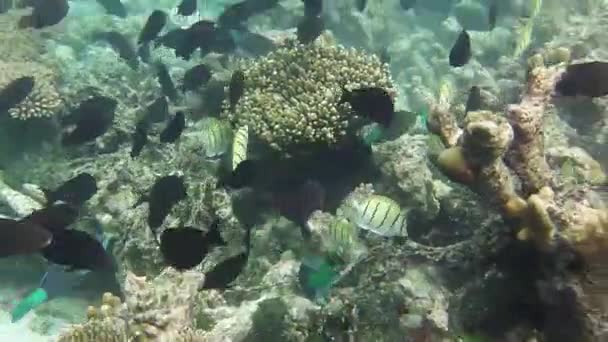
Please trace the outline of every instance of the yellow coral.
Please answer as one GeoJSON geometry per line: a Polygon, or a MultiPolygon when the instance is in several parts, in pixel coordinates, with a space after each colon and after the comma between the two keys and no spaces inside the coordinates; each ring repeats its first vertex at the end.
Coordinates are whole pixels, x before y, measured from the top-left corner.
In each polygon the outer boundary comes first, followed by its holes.
{"type": "Polygon", "coordinates": [[[553,241],[556,232],[556,228],[547,211],[548,204],[553,200],[554,194],[550,187],[544,187],[536,194],[531,195],[528,199],[526,210],[522,211],[522,228],[517,235],[518,239],[526,241],[534,241],[537,246],[542,249],[547,249],[553,241]]]}

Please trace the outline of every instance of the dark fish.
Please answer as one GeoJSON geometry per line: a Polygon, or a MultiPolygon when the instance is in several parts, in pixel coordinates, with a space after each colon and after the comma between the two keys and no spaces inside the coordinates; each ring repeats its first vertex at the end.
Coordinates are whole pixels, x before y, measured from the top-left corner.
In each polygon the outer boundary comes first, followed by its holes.
{"type": "Polygon", "coordinates": [[[389,93],[382,88],[374,87],[368,88],[364,87],[364,88],[355,89],[350,91],[344,89],[340,103],[347,102],[351,105],[352,110],[359,116],[366,117],[386,127],[389,127],[394,115],[394,105],[393,100],[389,93]]]}
{"type": "Polygon", "coordinates": [[[202,20],[193,24],[187,29],[178,28],[170,31],[157,39],[156,44],[165,46],[174,49],[176,56],[188,60],[196,49],[200,48],[203,55],[215,50],[221,45],[222,41],[218,37],[218,30],[215,26],[215,23],[207,20],[202,20]]]}
{"type": "Polygon", "coordinates": [[[62,145],[75,145],[85,143],[94,140],[105,133],[111,126],[114,120],[115,112],[117,105],[117,101],[108,97],[98,95],[84,101],[74,110],[65,119],[75,127],[71,130],[65,131],[62,136],[62,145]]]}
{"type": "Polygon", "coordinates": [[[0,219],[0,257],[6,257],[16,255],[30,254],[38,252],[52,243],[53,238],[50,232],[37,224],[26,222],[20,222],[9,219],[0,219]]]}
{"type": "Polygon", "coordinates": [[[165,96],[161,96],[153,102],[146,108],[146,112],[144,120],[150,123],[157,123],[165,121],[169,115],[169,106],[167,100],[165,96]]]}
{"type": "Polygon", "coordinates": [[[407,11],[415,7],[417,1],[415,0],[400,0],[400,7],[407,11]]]}
{"type": "Polygon", "coordinates": [[[196,11],[197,7],[197,0],[182,0],[177,9],[177,13],[183,16],[189,16],[193,14],[196,11]]]}
{"type": "Polygon", "coordinates": [[[151,61],[150,44],[149,43],[145,44],[140,44],[137,50],[137,54],[142,61],[148,65],[151,61]]]}
{"type": "Polygon", "coordinates": [[[185,270],[190,269],[200,264],[208,253],[211,247],[226,244],[222,237],[215,223],[206,234],[201,230],[191,227],[187,227],[168,229],[164,230],[160,238],[160,250],[166,263],[179,270],[185,270]]]}
{"type": "Polygon", "coordinates": [[[470,38],[468,33],[464,29],[459,35],[456,41],[451,49],[449,56],[449,62],[450,66],[455,67],[461,67],[468,63],[472,55],[471,48],[470,38]]]}
{"type": "Polygon", "coordinates": [[[185,72],[182,83],[181,87],[182,91],[195,90],[199,88],[203,85],[207,83],[210,79],[212,75],[210,70],[207,66],[203,64],[199,64],[191,68],[185,72]]]}
{"type": "Polygon", "coordinates": [[[148,18],[138,38],[138,44],[143,44],[148,43],[156,39],[166,23],[167,18],[167,14],[160,10],[154,10],[148,18]]]}
{"type": "Polygon", "coordinates": [[[66,230],[53,236],[53,242],[42,250],[42,255],[49,261],[56,264],[68,266],[72,269],[104,270],[108,270],[114,267],[113,261],[111,257],[105,250],[102,244],[95,238],[84,231],[74,230],[66,230]]]}
{"type": "Polygon", "coordinates": [[[109,31],[105,32],[100,32],[95,34],[94,36],[96,39],[103,40],[110,44],[114,50],[118,53],[121,58],[125,60],[130,67],[135,70],[138,66],[138,62],[136,50],[129,40],[122,34],[118,32],[114,31],[109,31]]]}
{"type": "Polygon", "coordinates": [[[323,7],[323,0],[303,0],[304,4],[304,15],[308,17],[316,17],[321,15],[323,7]]]}
{"type": "Polygon", "coordinates": [[[465,114],[466,114],[471,111],[476,111],[481,109],[481,95],[480,88],[476,86],[472,86],[470,89],[468,97],[465,108],[465,114]]]}
{"type": "Polygon", "coordinates": [[[176,141],[181,135],[185,127],[185,116],[182,111],[178,111],[173,118],[169,121],[167,125],[160,134],[160,142],[165,143],[172,143],[176,141]]]}
{"type": "Polygon", "coordinates": [[[158,81],[161,86],[162,93],[172,101],[176,101],[178,95],[173,81],[165,64],[161,62],[157,62],[156,65],[158,81]]]}
{"type": "Polygon", "coordinates": [[[566,70],[556,84],[555,88],[557,92],[563,96],[577,96],[600,97],[608,94],[608,62],[595,61],[586,63],[574,64],[569,65],[566,70]]]}
{"type": "Polygon", "coordinates": [[[9,10],[14,8],[13,1],[11,0],[0,0],[0,14],[6,13],[9,10]]]}
{"type": "Polygon", "coordinates": [[[232,75],[231,80],[229,86],[229,97],[230,107],[232,111],[233,111],[237,104],[240,99],[244,93],[245,81],[245,76],[243,72],[237,69],[232,75]]]}
{"type": "Polygon", "coordinates": [[[48,204],[53,204],[58,201],[63,202],[76,207],[80,207],[96,193],[98,189],[95,178],[87,173],[81,173],[64,183],[55,190],[43,190],[48,204]]]}
{"type": "Polygon", "coordinates": [[[107,13],[117,16],[121,18],[125,18],[127,16],[127,12],[126,9],[120,0],[97,0],[98,3],[105,9],[107,13]]]}
{"type": "Polygon", "coordinates": [[[57,202],[35,211],[22,219],[21,222],[35,224],[44,228],[54,234],[62,231],[75,222],[78,217],[78,211],[76,207],[67,203],[57,202]]]}
{"type": "Polygon", "coordinates": [[[324,30],[325,25],[323,19],[319,17],[304,16],[300,22],[297,27],[297,38],[300,43],[304,44],[308,44],[313,42],[321,35],[324,30]]]}
{"type": "Polygon", "coordinates": [[[188,38],[188,29],[178,28],[169,31],[155,40],[155,44],[156,46],[160,45],[176,50],[186,43],[186,41],[188,38]]]}
{"type": "Polygon", "coordinates": [[[147,132],[148,124],[144,119],[136,124],[135,130],[132,136],[132,148],[130,154],[131,157],[134,158],[138,157],[148,141],[148,137],[147,132]]]}
{"type": "Polygon", "coordinates": [[[258,164],[252,160],[245,160],[238,164],[235,170],[225,175],[220,181],[219,186],[226,186],[235,189],[239,189],[244,187],[251,186],[254,182],[258,168],[258,164]]]}
{"type": "Polygon", "coordinates": [[[489,30],[491,31],[495,28],[497,19],[498,9],[498,1],[496,0],[491,0],[491,2],[488,9],[488,18],[489,30]]]}
{"type": "Polygon", "coordinates": [[[69,8],[68,0],[40,0],[30,3],[34,6],[31,15],[21,17],[18,24],[19,28],[32,28],[39,29],[57,24],[67,15],[69,8]]]}
{"type": "Polygon", "coordinates": [[[279,2],[281,0],[249,0],[248,2],[248,6],[250,10],[253,14],[258,14],[267,10],[271,9],[276,6],[279,2]]]}
{"type": "Polygon", "coordinates": [[[18,78],[10,82],[0,93],[0,113],[3,113],[14,107],[26,99],[33,89],[35,84],[35,80],[34,77],[27,76],[18,78]]]}
{"type": "Polygon", "coordinates": [[[265,55],[277,48],[277,46],[273,40],[261,34],[256,33],[246,30],[241,30],[239,31],[232,31],[235,32],[233,40],[236,45],[238,49],[254,57],[261,56],[265,55]]]}
{"type": "MultiPolygon", "coordinates": [[[[236,42],[231,32],[235,32],[235,30],[227,29],[222,27],[218,27],[215,32],[215,36],[211,43],[209,50],[201,49],[201,57],[203,57],[210,51],[222,54],[227,54],[233,52],[237,47],[236,42]]],[[[239,29],[239,31],[243,31],[243,29],[239,29]]]]}
{"type": "Polygon", "coordinates": [[[243,22],[247,21],[253,14],[249,5],[251,0],[245,0],[240,2],[227,6],[224,10],[220,15],[217,20],[219,26],[230,29],[239,29],[243,27],[243,22]]]}
{"type": "Polygon", "coordinates": [[[367,0],[356,0],[356,6],[358,10],[358,11],[363,12],[365,9],[367,5],[367,0]]]}
{"type": "Polygon", "coordinates": [[[310,238],[310,232],[307,225],[308,218],[316,210],[322,210],[324,205],[325,197],[325,191],[322,185],[316,181],[307,181],[294,191],[289,191],[272,194],[273,207],[277,209],[281,215],[285,217],[300,226],[304,238],[310,238]]]}
{"type": "Polygon", "coordinates": [[[186,188],[182,177],[171,175],[158,178],[150,190],[147,198],[142,198],[135,206],[139,205],[142,202],[147,201],[149,205],[148,225],[156,236],[156,229],[162,225],[162,224],[174,205],[187,197],[186,188]]]}

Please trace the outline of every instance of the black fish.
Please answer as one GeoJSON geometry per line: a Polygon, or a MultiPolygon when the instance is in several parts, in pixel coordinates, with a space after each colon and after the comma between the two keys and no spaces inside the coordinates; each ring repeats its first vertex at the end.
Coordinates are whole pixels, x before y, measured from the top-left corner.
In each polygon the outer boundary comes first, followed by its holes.
{"type": "Polygon", "coordinates": [[[347,102],[351,105],[352,110],[359,116],[366,117],[386,127],[389,127],[394,115],[394,105],[393,100],[389,93],[382,88],[374,87],[369,88],[365,87],[364,88],[354,89],[350,91],[344,89],[340,103],[347,102]]]}
{"type": "MultiPolygon", "coordinates": [[[[222,27],[218,27],[215,31],[214,39],[210,41],[210,46],[208,50],[201,48],[201,57],[204,57],[207,53],[211,51],[222,54],[227,54],[233,52],[237,47],[236,42],[231,32],[235,30],[227,29],[222,27]]],[[[243,29],[238,30],[242,31],[243,29]]]]}
{"type": "Polygon", "coordinates": [[[313,42],[321,35],[324,30],[325,25],[323,19],[319,17],[304,16],[300,22],[297,27],[297,38],[300,43],[304,44],[308,44],[313,42]]]}
{"type": "Polygon", "coordinates": [[[75,222],[78,217],[78,211],[76,207],[66,203],[58,202],[59,203],[54,203],[46,207],[35,211],[22,219],[21,222],[36,224],[44,228],[54,234],[62,231],[75,222]]]}
{"type": "Polygon", "coordinates": [[[14,7],[12,0],[1,0],[0,3],[0,14],[6,13],[8,11],[14,7]]]}
{"type": "Polygon", "coordinates": [[[356,0],[356,6],[358,10],[358,11],[363,12],[365,9],[367,5],[367,0],[356,0]]]}
{"type": "Polygon", "coordinates": [[[246,30],[241,30],[236,34],[236,38],[234,38],[234,41],[239,50],[243,51],[246,53],[255,57],[265,55],[274,50],[275,50],[277,46],[273,40],[261,34],[256,33],[246,30]]]}
{"type": "Polygon", "coordinates": [[[575,96],[600,97],[608,94],[608,62],[595,61],[586,63],[574,64],[569,65],[566,70],[556,84],[555,88],[557,92],[563,96],[575,96]]]}
{"type": "Polygon", "coordinates": [[[489,30],[491,31],[495,28],[496,24],[497,17],[498,11],[498,1],[496,0],[491,0],[491,2],[488,9],[488,18],[489,30]]]}
{"type": "Polygon", "coordinates": [[[308,17],[316,17],[321,15],[323,7],[323,0],[303,0],[304,4],[304,15],[308,17]]]}
{"type": "Polygon", "coordinates": [[[253,14],[249,5],[249,0],[245,0],[240,2],[227,6],[217,19],[218,25],[230,29],[239,29],[243,27],[243,23],[250,18],[253,14]]]}
{"type": "Polygon", "coordinates": [[[196,11],[197,7],[197,0],[182,0],[177,9],[177,13],[183,16],[189,16],[193,14],[196,11]]]}
{"type": "Polygon", "coordinates": [[[145,44],[140,44],[137,50],[137,54],[144,63],[149,64],[151,61],[151,56],[149,43],[145,44]]]}
{"type": "Polygon", "coordinates": [[[117,105],[117,101],[111,98],[98,95],[83,101],[66,119],[76,127],[62,134],[62,145],[73,145],[85,143],[94,140],[105,133],[111,126],[113,122],[117,105]]]}
{"type": "Polygon", "coordinates": [[[416,0],[400,0],[400,7],[407,11],[415,7],[416,4],[416,0]]]}
{"type": "Polygon", "coordinates": [[[95,178],[87,173],[81,173],[64,183],[55,190],[47,190],[43,189],[48,204],[52,204],[59,201],[72,205],[76,207],[80,207],[96,193],[98,189],[95,178]]]}
{"type": "Polygon", "coordinates": [[[16,255],[30,254],[38,252],[52,243],[53,238],[50,232],[39,225],[27,222],[20,222],[9,219],[0,219],[0,257],[6,257],[16,255]]]}
{"type": "Polygon", "coordinates": [[[258,14],[267,10],[271,9],[276,6],[279,2],[281,0],[249,0],[248,2],[248,6],[250,10],[253,14],[258,14]]]}
{"type": "Polygon", "coordinates": [[[122,34],[118,32],[114,31],[109,31],[105,32],[100,32],[95,34],[94,36],[96,39],[103,40],[110,44],[114,50],[118,53],[121,58],[125,60],[130,67],[135,70],[138,66],[138,62],[136,50],[129,40],[122,34]]]}
{"type": "Polygon", "coordinates": [[[31,2],[33,9],[31,15],[21,17],[18,24],[19,28],[32,28],[39,29],[58,24],[67,14],[69,10],[69,5],[67,0],[39,0],[31,2]]]}
{"type": "Polygon", "coordinates": [[[173,118],[169,121],[167,125],[160,134],[160,142],[165,143],[172,143],[176,141],[181,135],[185,127],[185,116],[182,111],[178,111],[173,118]]]}
{"type": "Polygon", "coordinates": [[[147,132],[148,124],[144,119],[136,124],[135,130],[132,136],[132,142],[133,140],[132,148],[130,154],[131,157],[134,158],[138,157],[148,141],[148,137],[147,132]]]}
{"type": "Polygon", "coordinates": [[[232,111],[233,111],[237,104],[240,99],[244,93],[245,81],[245,76],[243,72],[237,69],[232,75],[231,80],[229,86],[229,97],[230,107],[232,111]]]}
{"type": "Polygon", "coordinates": [[[120,0],[97,0],[98,3],[105,9],[108,14],[111,14],[117,16],[121,18],[125,18],[127,16],[127,12],[126,9],[120,0]]]}
{"type": "Polygon", "coordinates": [[[142,198],[135,206],[139,205],[142,202],[147,201],[149,205],[148,225],[156,236],[156,229],[162,225],[162,224],[174,205],[187,197],[186,188],[182,177],[171,175],[158,178],[150,190],[147,198],[142,198]]]}
{"type": "Polygon", "coordinates": [[[465,114],[466,114],[470,111],[476,111],[481,109],[481,95],[480,88],[476,86],[472,86],[470,89],[468,97],[465,108],[465,114]]]}
{"type": "Polygon", "coordinates": [[[161,96],[150,104],[146,109],[146,113],[144,119],[146,121],[152,123],[157,123],[165,121],[169,115],[169,106],[167,100],[165,96],[161,96]]]}
{"type": "Polygon", "coordinates": [[[66,230],[53,236],[53,242],[42,250],[42,255],[49,261],[56,264],[68,266],[74,270],[78,269],[99,270],[111,270],[114,266],[111,256],[105,250],[101,243],[96,239],[84,231],[74,230],[66,230]]]}
{"type": "Polygon", "coordinates": [[[185,72],[182,83],[181,87],[182,91],[195,90],[199,88],[203,85],[207,83],[210,79],[212,75],[210,70],[207,66],[203,64],[199,64],[191,68],[185,72]]]}
{"type": "Polygon", "coordinates": [[[182,44],[186,43],[187,38],[188,29],[178,28],[169,31],[163,35],[158,37],[155,41],[155,46],[161,45],[175,50],[182,46],[182,44]]]}
{"type": "Polygon", "coordinates": [[[219,186],[227,186],[234,189],[238,189],[249,186],[253,184],[256,177],[256,173],[258,172],[258,165],[255,161],[251,160],[245,160],[238,164],[237,168],[223,177],[220,181],[219,186]]]}
{"type": "Polygon", "coordinates": [[[325,196],[325,191],[322,185],[316,181],[308,181],[299,187],[294,191],[290,191],[275,193],[272,196],[273,207],[277,209],[280,214],[298,225],[301,229],[304,238],[310,238],[310,232],[307,225],[307,222],[311,214],[316,210],[322,210],[324,206],[325,196]]]}
{"type": "Polygon", "coordinates": [[[148,18],[138,38],[138,44],[144,44],[152,41],[156,39],[166,23],[167,18],[167,14],[160,10],[154,10],[148,18]]]}
{"type": "Polygon", "coordinates": [[[201,263],[209,251],[212,246],[224,245],[227,243],[222,239],[216,223],[214,224],[206,234],[201,230],[191,227],[185,227],[164,230],[160,238],[160,250],[166,263],[179,270],[186,270],[194,267],[201,263]]]}
{"type": "Polygon", "coordinates": [[[33,89],[35,84],[35,80],[34,77],[27,76],[18,78],[10,82],[0,93],[0,114],[5,112],[14,107],[26,99],[33,89]]]}
{"type": "Polygon", "coordinates": [[[464,29],[459,35],[456,41],[451,49],[449,56],[449,62],[450,66],[455,67],[461,67],[468,63],[472,55],[471,48],[470,38],[468,33],[464,29]]]}
{"type": "Polygon", "coordinates": [[[156,64],[158,81],[161,86],[162,93],[166,96],[172,101],[176,101],[178,95],[173,81],[165,64],[161,62],[157,62],[156,64]]]}
{"type": "Polygon", "coordinates": [[[200,287],[199,285],[199,290],[208,289],[225,289],[230,287],[232,282],[234,281],[246,266],[250,252],[251,227],[247,227],[246,233],[244,241],[246,248],[245,252],[236,255],[223,261],[215,266],[213,269],[205,273],[204,281],[200,287]]]}

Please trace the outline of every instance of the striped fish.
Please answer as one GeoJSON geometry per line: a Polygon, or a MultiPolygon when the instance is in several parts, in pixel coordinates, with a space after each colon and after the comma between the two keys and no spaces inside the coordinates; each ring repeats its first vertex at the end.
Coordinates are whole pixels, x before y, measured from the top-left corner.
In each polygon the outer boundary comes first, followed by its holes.
{"type": "Polygon", "coordinates": [[[356,248],[359,243],[357,228],[354,224],[343,218],[334,221],[328,228],[324,237],[325,244],[328,250],[340,257],[344,258],[351,250],[356,248]]]}
{"type": "Polygon", "coordinates": [[[233,139],[232,148],[232,170],[234,171],[241,162],[247,159],[248,141],[248,126],[243,126],[238,129],[235,134],[233,139]]]}
{"type": "Polygon", "coordinates": [[[363,229],[368,230],[383,236],[407,236],[406,223],[406,213],[400,207],[398,203],[388,197],[377,195],[370,195],[359,198],[354,198],[346,204],[344,212],[346,216],[349,220],[363,229]]]}
{"type": "Polygon", "coordinates": [[[216,118],[208,117],[201,120],[202,141],[205,158],[217,158],[228,152],[232,143],[232,131],[228,123],[216,118]]]}

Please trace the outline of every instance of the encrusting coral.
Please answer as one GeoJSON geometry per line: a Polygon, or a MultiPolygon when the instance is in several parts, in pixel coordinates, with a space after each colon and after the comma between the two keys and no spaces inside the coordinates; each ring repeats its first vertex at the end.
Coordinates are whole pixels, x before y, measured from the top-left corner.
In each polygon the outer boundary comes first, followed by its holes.
{"type": "Polygon", "coordinates": [[[223,114],[238,126],[248,126],[255,135],[275,149],[287,152],[297,146],[304,146],[313,144],[332,145],[337,144],[348,135],[355,116],[350,113],[349,104],[339,104],[343,89],[351,90],[360,87],[383,87],[394,95],[391,79],[387,68],[375,56],[323,42],[310,45],[303,45],[289,43],[264,57],[245,65],[243,69],[245,76],[245,92],[232,112],[226,105],[223,114]]]}

